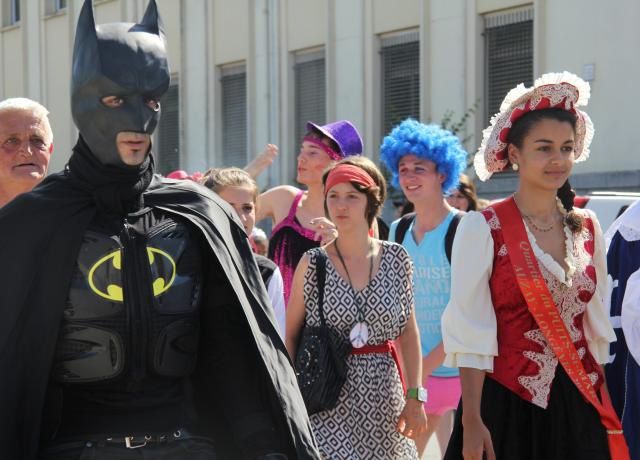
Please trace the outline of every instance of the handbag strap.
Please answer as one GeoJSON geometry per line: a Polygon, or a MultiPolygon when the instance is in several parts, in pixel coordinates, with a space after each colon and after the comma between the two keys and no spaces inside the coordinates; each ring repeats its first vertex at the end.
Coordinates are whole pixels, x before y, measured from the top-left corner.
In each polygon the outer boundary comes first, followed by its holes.
{"type": "Polygon", "coordinates": [[[326,275],[326,264],[327,254],[323,248],[319,248],[316,254],[316,276],[318,291],[318,302],[319,314],[322,326],[325,327],[326,325],[323,309],[324,294],[324,290],[326,275]]]}

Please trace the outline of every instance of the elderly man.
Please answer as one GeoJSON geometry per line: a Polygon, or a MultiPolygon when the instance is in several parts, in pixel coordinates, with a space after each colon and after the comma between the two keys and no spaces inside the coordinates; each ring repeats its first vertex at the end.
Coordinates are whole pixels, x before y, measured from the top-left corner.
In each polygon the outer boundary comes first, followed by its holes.
{"type": "Polygon", "coordinates": [[[0,102],[0,146],[2,153],[0,157],[0,208],[20,194],[32,190],[46,175],[51,154],[53,150],[53,136],[48,117],[48,110],[40,104],[32,100],[24,98],[11,98],[0,102]]]}

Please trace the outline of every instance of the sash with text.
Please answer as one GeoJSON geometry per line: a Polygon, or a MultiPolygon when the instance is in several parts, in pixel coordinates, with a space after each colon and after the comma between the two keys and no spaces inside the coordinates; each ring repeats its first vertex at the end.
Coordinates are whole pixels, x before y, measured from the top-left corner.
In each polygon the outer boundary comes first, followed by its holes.
{"type": "Polygon", "coordinates": [[[512,196],[493,206],[502,228],[502,233],[516,278],[529,310],[564,370],[586,400],[596,409],[607,432],[611,456],[611,460],[629,460],[629,453],[623,434],[621,423],[614,410],[606,391],[601,392],[602,402],[598,397],[585,369],[567,329],[543,277],[532,249],[519,210],[512,196]]]}

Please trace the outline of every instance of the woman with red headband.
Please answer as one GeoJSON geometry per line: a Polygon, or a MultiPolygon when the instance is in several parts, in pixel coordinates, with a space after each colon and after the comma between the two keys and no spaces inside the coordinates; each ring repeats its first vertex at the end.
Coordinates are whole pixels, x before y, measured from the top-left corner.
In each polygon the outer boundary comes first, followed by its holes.
{"type": "Polygon", "coordinates": [[[445,459],[488,460],[629,460],[620,423],[610,403],[601,366],[608,361],[609,343],[616,338],[602,302],[607,284],[604,238],[594,213],[572,207],[574,195],[568,180],[574,163],[587,159],[594,128],[587,114],[580,109],[589,99],[589,85],[571,73],[545,74],[530,89],[520,85],[507,95],[499,113],[492,120],[474,162],[480,180],[509,168],[518,173],[518,186],[514,195],[479,212],[469,212],[460,224],[453,247],[451,296],[441,321],[446,356],[445,365],[460,368],[462,399],[445,459]]]}
{"type": "MultiPolygon", "coordinates": [[[[353,124],[345,119],[321,126],[311,122],[307,122],[307,132],[302,141],[297,160],[297,172],[296,181],[307,187],[306,191],[290,185],[281,185],[268,190],[258,196],[256,221],[271,217],[273,228],[269,244],[269,258],[278,265],[283,276],[285,303],[288,303],[293,274],[302,255],[308,250],[330,241],[336,236],[333,225],[324,218],[322,174],[329,165],[346,157],[361,154],[363,149],[361,137],[353,124]]],[[[258,176],[273,160],[277,154],[277,147],[269,144],[264,152],[244,169],[254,177],[258,176]]]]}
{"type": "Polygon", "coordinates": [[[412,263],[403,246],[371,238],[369,230],[384,201],[387,187],[381,173],[371,161],[362,156],[341,161],[324,175],[325,209],[328,218],[336,225],[339,236],[330,245],[308,251],[303,257],[295,272],[287,314],[286,343],[291,357],[295,356],[302,327],[321,324],[317,302],[316,259],[323,251],[327,257],[323,309],[326,325],[352,344],[352,352],[347,358],[347,378],[334,409],[315,413],[310,417],[315,437],[325,459],[418,459],[413,437],[426,430],[426,418],[423,408],[424,391],[421,387],[421,356],[419,336],[413,310],[412,263]],[[407,390],[406,399],[394,344],[398,337],[405,365],[407,390]]]}

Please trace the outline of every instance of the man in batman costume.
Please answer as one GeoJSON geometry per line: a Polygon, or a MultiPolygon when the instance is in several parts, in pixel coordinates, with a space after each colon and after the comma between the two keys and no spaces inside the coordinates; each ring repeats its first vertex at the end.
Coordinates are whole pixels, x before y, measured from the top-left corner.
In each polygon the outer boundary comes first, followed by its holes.
{"type": "Polygon", "coordinates": [[[49,177],[32,192],[19,197],[0,211],[0,368],[0,458],[5,459],[238,459],[319,459],[291,363],[281,339],[245,233],[232,208],[214,194],[190,181],[174,181],[155,175],[149,140],[160,118],[159,98],[167,91],[170,81],[163,29],[154,0],[139,24],[115,23],[95,26],[91,0],[85,0],[78,22],[73,59],[72,84],[72,113],[80,135],[65,171],[49,177]]]}

